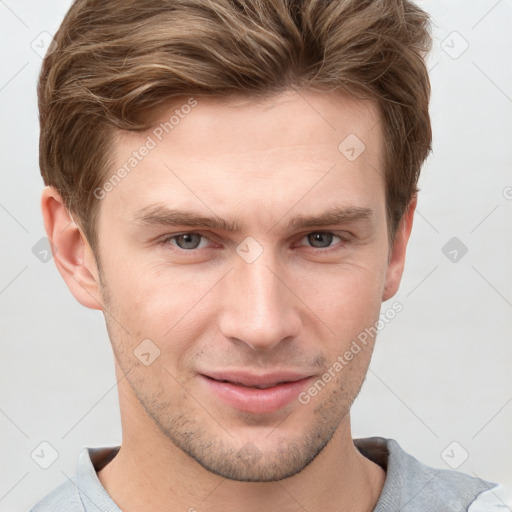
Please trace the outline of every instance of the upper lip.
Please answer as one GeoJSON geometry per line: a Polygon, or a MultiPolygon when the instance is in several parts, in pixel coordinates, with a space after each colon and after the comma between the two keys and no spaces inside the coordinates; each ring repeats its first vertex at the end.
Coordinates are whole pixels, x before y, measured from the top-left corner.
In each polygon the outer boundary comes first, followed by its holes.
{"type": "Polygon", "coordinates": [[[281,383],[298,381],[311,376],[311,374],[288,370],[269,372],[262,374],[258,374],[250,372],[233,370],[231,371],[214,371],[202,372],[202,375],[218,381],[227,381],[236,384],[240,384],[244,386],[263,388],[271,387],[281,383]]]}

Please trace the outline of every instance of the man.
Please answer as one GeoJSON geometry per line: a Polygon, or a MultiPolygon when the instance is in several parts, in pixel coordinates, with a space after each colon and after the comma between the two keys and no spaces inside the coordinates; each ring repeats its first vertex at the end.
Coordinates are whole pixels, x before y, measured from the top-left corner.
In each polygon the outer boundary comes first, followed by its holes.
{"type": "Polygon", "coordinates": [[[44,60],[39,86],[41,132],[40,163],[45,183],[41,206],[56,265],[75,298],[84,306],[103,311],[115,356],[123,434],[122,446],[82,450],[76,476],[43,499],[31,510],[108,511],[334,510],[369,511],[480,510],[495,485],[460,473],[429,468],[405,453],[395,441],[381,438],[351,439],[350,408],[365,378],[375,341],[381,306],[398,291],[414,214],[420,169],[431,148],[431,131],[428,110],[430,87],[424,58],[431,45],[426,14],[409,1],[248,1],[237,0],[107,1],[79,0],[73,4],[55,37],[55,46],[44,60]]]}

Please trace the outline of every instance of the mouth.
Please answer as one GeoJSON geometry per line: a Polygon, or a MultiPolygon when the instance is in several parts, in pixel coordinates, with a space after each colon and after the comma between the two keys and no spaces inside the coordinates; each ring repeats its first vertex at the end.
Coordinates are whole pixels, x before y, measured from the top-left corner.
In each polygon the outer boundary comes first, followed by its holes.
{"type": "Polygon", "coordinates": [[[267,385],[259,384],[261,385],[248,385],[241,382],[236,381],[222,380],[212,379],[217,381],[218,382],[232,384],[245,387],[251,388],[262,389],[266,389],[283,384],[285,384],[289,382],[290,381],[281,381],[267,385]]]}
{"type": "Polygon", "coordinates": [[[298,394],[303,390],[312,377],[310,374],[287,371],[260,375],[244,372],[211,372],[199,374],[201,381],[207,386],[207,390],[224,403],[240,411],[255,414],[271,413],[280,410],[297,398],[298,394]]]}

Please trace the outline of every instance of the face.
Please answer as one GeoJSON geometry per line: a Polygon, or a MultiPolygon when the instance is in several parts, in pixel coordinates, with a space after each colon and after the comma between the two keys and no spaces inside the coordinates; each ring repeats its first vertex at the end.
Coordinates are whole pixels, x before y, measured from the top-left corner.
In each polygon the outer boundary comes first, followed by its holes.
{"type": "Polygon", "coordinates": [[[229,479],[251,481],[279,480],[302,470],[322,451],[338,428],[347,424],[349,408],[359,390],[367,370],[374,340],[370,339],[348,363],[336,365],[360,333],[378,321],[381,303],[390,287],[390,251],[386,227],[382,132],[376,105],[331,93],[296,93],[291,91],[260,102],[198,98],[166,110],[147,133],[120,132],[116,145],[112,173],[124,165],[126,169],[102,189],[98,225],[101,293],[108,330],[118,363],[135,401],[130,406],[143,409],[166,438],[210,471],[229,479]],[[167,123],[177,108],[171,129],[167,123]]]}

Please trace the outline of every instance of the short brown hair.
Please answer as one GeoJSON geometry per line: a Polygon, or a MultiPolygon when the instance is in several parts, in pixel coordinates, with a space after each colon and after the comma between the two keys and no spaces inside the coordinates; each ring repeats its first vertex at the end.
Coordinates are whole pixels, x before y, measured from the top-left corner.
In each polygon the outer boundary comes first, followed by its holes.
{"type": "Polygon", "coordinates": [[[149,129],[150,115],[159,107],[183,95],[226,97],[233,95],[261,98],[293,88],[345,92],[357,98],[377,100],[383,120],[385,151],[384,165],[388,230],[392,240],[406,208],[415,194],[421,166],[431,150],[431,128],[429,115],[430,83],[424,59],[432,46],[428,15],[412,2],[404,0],[75,0],[55,36],[55,49],[44,58],[38,86],[40,121],[40,168],[45,184],[55,187],[61,194],[66,206],[80,224],[93,250],[97,247],[96,224],[98,200],[92,192],[104,181],[111,165],[109,159],[116,129],[140,131],[149,129]]]}

